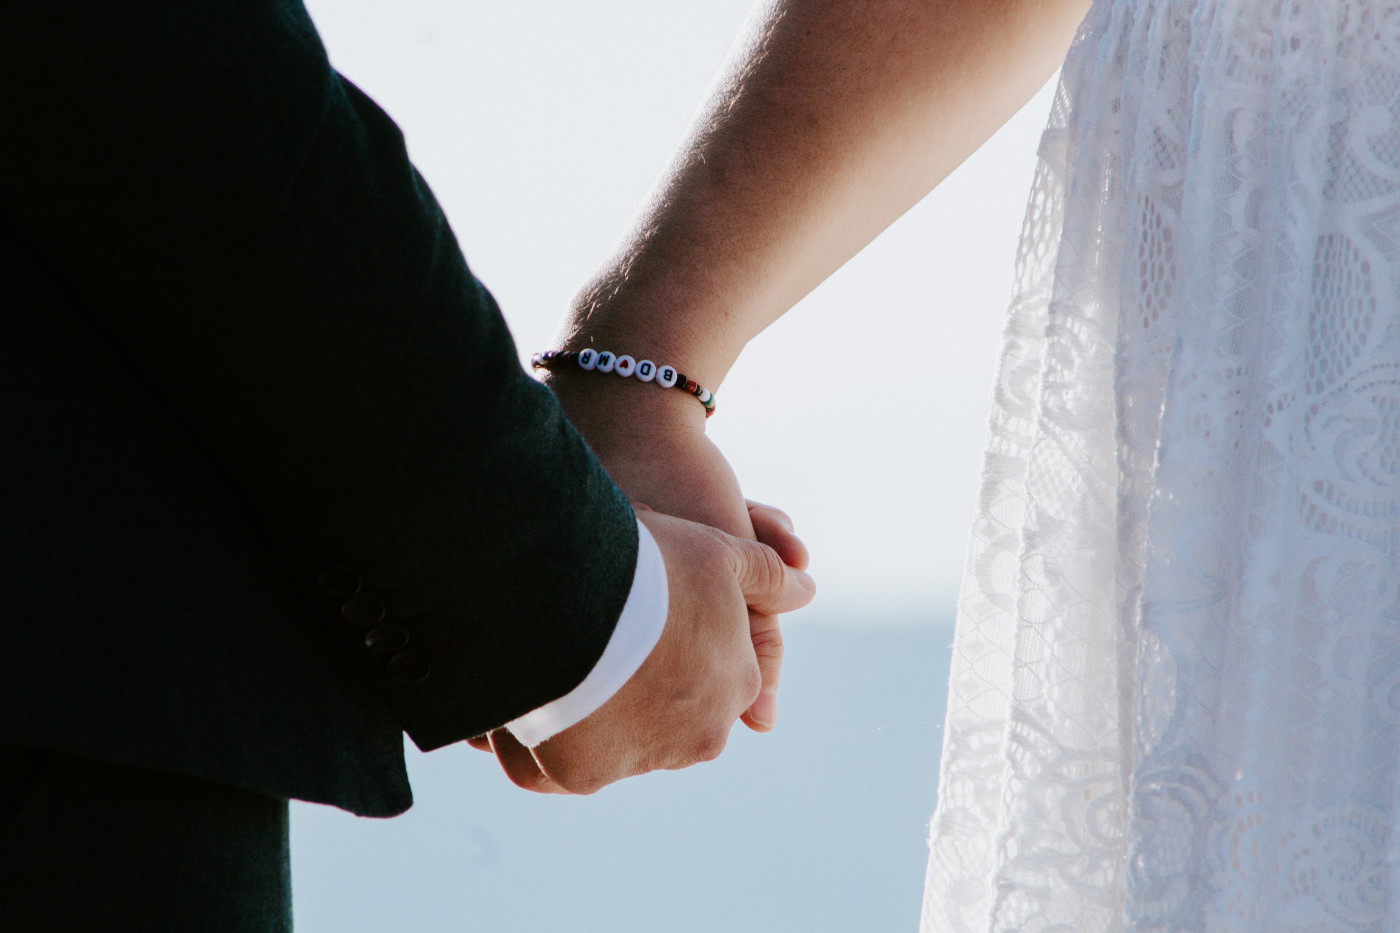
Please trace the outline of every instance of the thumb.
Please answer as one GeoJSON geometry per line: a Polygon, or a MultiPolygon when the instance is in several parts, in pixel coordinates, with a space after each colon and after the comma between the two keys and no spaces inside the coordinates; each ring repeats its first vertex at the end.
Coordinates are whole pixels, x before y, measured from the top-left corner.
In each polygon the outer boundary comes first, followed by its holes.
{"type": "Polygon", "coordinates": [[[728,540],[731,565],[748,607],[757,613],[773,615],[794,610],[810,603],[815,594],[815,583],[809,574],[786,565],[775,550],[758,542],[725,535],[728,540]]]}
{"type": "Polygon", "coordinates": [[[810,561],[807,548],[794,532],[791,518],[780,509],[750,500],[746,500],[749,515],[757,540],[775,549],[785,563],[799,570],[806,570],[810,561]]]}

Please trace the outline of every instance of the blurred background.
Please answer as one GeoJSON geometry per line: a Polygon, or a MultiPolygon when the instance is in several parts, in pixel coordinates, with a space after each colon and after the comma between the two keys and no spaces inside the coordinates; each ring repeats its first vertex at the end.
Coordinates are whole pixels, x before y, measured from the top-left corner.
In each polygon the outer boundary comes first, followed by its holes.
{"type": "MultiPolygon", "coordinates": [[[[750,346],[717,394],[720,408],[707,429],[734,465],[748,496],[784,507],[810,548],[820,595],[811,607],[784,619],[788,645],[778,730],[762,737],[738,727],[723,759],[687,771],[644,776],[586,798],[536,797],[509,786],[492,759],[463,746],[408,756],[417,803],[405,817],[379,822],[304,803],[293,807],[295,914],[300,933],[370,930],[608,931],[911,931],[917,928],[928,818],[934,803],[954,605],[976,499],[986,418],[1021,219],[1050,98],[1049,86],[942,186],[750,346]]],[[[749,0],[661,3],[632,0],[311,0],[308,5],[337,68],[379,102],[402,126],[415,162],[442,203],[473,269],[500,301],[523,356],[547,347],[568,299],[612,247],[701,104],[750,7],[749,0]]]]}

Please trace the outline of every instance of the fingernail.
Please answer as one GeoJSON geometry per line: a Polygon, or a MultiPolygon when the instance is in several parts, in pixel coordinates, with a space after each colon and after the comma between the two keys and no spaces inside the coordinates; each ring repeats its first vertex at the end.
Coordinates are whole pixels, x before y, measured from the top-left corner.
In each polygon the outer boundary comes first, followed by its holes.
{"type": "Polygon", "coordinates": [[[794,571],[798,579],[799,584],[805,589],[811,592],[815,593],[816,589],[815,581],[810,574],[804,571],[794,571]]]}
{"type": "Polygon", "coordinates": [[[777,692],[775,688],[767,688],[762,690],[750,709],[750,718],[756,723],[770,728],[776,723],[777,709],[777,692]]]}

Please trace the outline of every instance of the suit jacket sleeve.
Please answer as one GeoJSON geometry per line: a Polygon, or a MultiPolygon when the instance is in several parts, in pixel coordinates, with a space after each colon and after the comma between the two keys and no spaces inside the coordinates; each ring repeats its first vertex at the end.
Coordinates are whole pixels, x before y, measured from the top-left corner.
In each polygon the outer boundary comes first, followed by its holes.
{"type": "MultiPolygon", "coordinates": [[[[371,101],[332,69],[306,12],[296,0],[22,0],[7,7],[0,30],[0,206],[87,296],[97,322],[161,388],[246,496],[285,566],[308,587],[330,566],[346,566],[359,575],[361,592],[384,603],[391,650],[402,633],[432,672],[419,683],[414,663],[403,678],[360,645],[365,635],[346,624],[347,663],[382,681],[386,700],[420,747],[431,748],[486,731],[569,691],[600,656],[627,595],[636,556],[636,527],[630,508],[544,389],[525,375],[494,301],[471,275],[437,204],[409,162],[399,130],[371,101]]],[[[327,615],[341,611],[344,594],[322,604],[327,615]]]]}

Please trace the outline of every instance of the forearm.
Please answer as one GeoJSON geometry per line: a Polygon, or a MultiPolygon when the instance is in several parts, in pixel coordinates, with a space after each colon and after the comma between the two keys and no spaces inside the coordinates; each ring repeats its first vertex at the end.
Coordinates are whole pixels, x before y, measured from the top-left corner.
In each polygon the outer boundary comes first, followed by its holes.
{"type": "Polygon", "coordinates": [[[946,177],[1036,91],[1059,63],[1087,3],[1077,0],[775,0],[756,10],[744,41],[673,162],[616,252],[580,294],[564,327],[565,347],[599,346],[670,362],[712,389],[718,386],[744,345],[946,177]]]}

